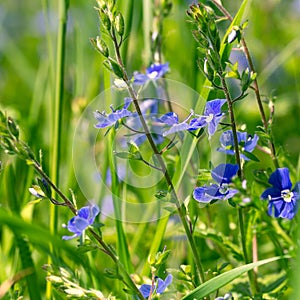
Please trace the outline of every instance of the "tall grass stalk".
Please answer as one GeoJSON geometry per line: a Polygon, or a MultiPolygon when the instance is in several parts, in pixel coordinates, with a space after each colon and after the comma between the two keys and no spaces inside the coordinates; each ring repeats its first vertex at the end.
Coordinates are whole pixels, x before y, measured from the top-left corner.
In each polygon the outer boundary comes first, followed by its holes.
{"type": "MultiPolygon", "coordinates": [[[[53,145],[52,151],[51,162],[51,177],[54,184],[58,185],[59,181],[59,171],[60,161],[61,143],[62,121],[63,93],[64,93],[64,84],[65,62],[66,40],[67,17],[68,13],[69,1],[67,0],[58,0],[59,10],[59,23],[57,41],[56,66],[55,77],[55,91],[53,121],[52,125],[53,129],[52,145],[53,145]]],[[[50,209],[50,222],[49,226],[50,232],[54,234],[57,230],[57,206],[51,204],[50,209]]],[[[47,299],[51,299],[51,282],[47,281],[47,286],[46,295],[47,299]]],[[[51,259],[49,256],[48,262],[50,265],[51,259]]]]}

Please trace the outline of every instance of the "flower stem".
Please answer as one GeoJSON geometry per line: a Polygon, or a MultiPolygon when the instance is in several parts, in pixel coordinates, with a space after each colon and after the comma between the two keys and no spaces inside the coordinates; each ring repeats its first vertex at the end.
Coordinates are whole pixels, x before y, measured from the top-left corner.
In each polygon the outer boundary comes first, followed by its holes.
{"type": "MultiPolygon", "coordinates": [[[[246,241],[246,237],[245,232],[244,217],[243,213],[244,211],[242,207],[239,207],[238,210],[239,225],[241,237],[242,246],[244,257],[245,264],[251,263],[253,259],[249,259],[247,250],[246,241]]],[[[250,285],[252,292],[253,295],[256,295],[258,292],[258,287],[256,275],[254,271],[252,270],[251,269],[248,273],[248,277],[249,279],[250,285]]]]}
{"type": "Polygon", "coordinates": [[[238,144],[238,140],[237,131],[234,113],[233,104],[230,93],[229,92],[225,78],[222,76],[223,70],[220,72],[220,76],[223,90],[227,101],[230,118],[231,126],[233,135],[234,143],[234,150],[235,154],[236,162],[239,167],[238,174],[239,177],[242,181],[243,176],[242,172],[242,168],[239,150],[238,144]]]}

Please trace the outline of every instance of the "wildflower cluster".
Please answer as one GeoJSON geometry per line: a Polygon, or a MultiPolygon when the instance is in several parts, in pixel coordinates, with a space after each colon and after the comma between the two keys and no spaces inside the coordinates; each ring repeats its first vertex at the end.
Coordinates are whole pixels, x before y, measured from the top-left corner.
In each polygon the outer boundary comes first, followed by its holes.
{"type": "MultiPolygon", "coordinates": [[[[71,189],[69,198],[58,188],[59,180],[52,181],[43,168],[41,151],[38,161],[28,145],[20,139],[19,128],[14,120],[0,111],[0,145],[6,154],[16,154],[34,168],[37,176],[29,190],[37,202],[49,200],[51,204],[68,208],[72,215],[67,223],[60,225],[72,235],[63,235],[58,240],[65,245],[64,240],[79,239],[79,253],[97,250],[111,258],[110,265],[104,272],[109,278],[120,280],[123,285],[112,289],[109,298],[105,298],[102,292],[84,287],[65,268],[45,267],[48,273],[47,280],[69,297],[96,297],[101,299],[114,299],[113,292],[120,298],[129,293],[135,299],[159,299],[162,293],[167,300],[168,294],[175,293],[169,298],[198,299],[208,299],[213,292],[215,299],[233,299],[240,288],[218,297],[219,290],[244,273],[248,274],[249,288],[247,295],[257,299],[266,296],[260,289],[256,268],[266,262],[259,261],[258,240],[266,234],[265,225],[274,223],[278,230],[272,229],[270,245],[285,247],[282,253],[294,250],[294,245],[284,228],[288,228],[297,214],[300,197],[300,180],[293,185],[296,172],[284,166],[286,162],[277,154],[272,132],[272,111],[267,121],[255,74],[243,36],[246,25],[241,22],[246,1],[233,19],[219,1],[212,0],[212,7],[200,3],[191,5],[186,12],[193,27],[192,33],[198,45],[198,65],[206,80],[202,88],[208,88],[209,92],[200,100],[205,102],[203,111],[199,111],[199,102],[191,107],[184,107],[186,114],[179,111],[169,95],[166,76],[172,73],[173,63],[164,62],[161,45],[162,19],[170,14],[172,3],[168,0],[154,1],[154,30],[151,36],[152,45],[150,66],[142,71],[128,72],[120,50],[127,36],[123,14],[119,11],[115,0],[98,0],[96,9],[101,23],[99,36],[91,39],[91,43],[104,59],[104,65],[116,79],[115,86],[123,97],[110,105],[110,111],[94,110],[94,131],[106,129],[106,134],[100,135],[101,143],[107,138],[107,144],[93,149],[104,161],[104,180],[96,194],[96,200],[84,199],[89,204],[77,209],[77,195],[71,189]],[[138,172],[153,170],[159,180],[145,192],[146,188],[137,184],[137,188],[125,182],[125,176],[114,176],[120,159],[132,160],[126,165],[138,172]],[[251,132],[244,122],[237,118],[236,103],[243,104],[250,89],[254,89],[263,125],[251,132]],[[116,247],[106,244],[101,226],[96,221],[105,204],[105,187],[107,187],[115,216],[116,247]],[[123,200],[138,205],[128,213],[145,215],[153,220],[162,219],[148,227],[156,226],[153,235],[144,224],[140,230],[135,231],[135,224],[129,226],[131,231],[128,238],[123,221],[123,200]],[[222,233],[218,231],[212,210],[219,211],[225,207],[230,213],[229,223],[236,222],[222,233]],[[229,58],[232,47],[241,45],[249,64],[243,70],[229,58]],[[173,252],[166,246],[159,252],[161,246],[170,244],[175,248],[178,241],[183,241],[184,253],[182,261],[175,260],[173,268],[169,268],[168,261],[173,252]],[[222,261],[222,266],[213,271],[204,269],[207,250],[204,240],[209,240],[209,251],[214,251],[214,261],[222,261]],[[202,159],[202,149],[211,146],[213,154],[202,159]],[[232,20],[224,34],[219,23],[232,20]],[[148,252],[140,251],[131,255],[130,250],[140,248],[148,252]],[[156,197],[157,208],[149,201],[156,197]],[[167,229],[177,235],[165,235],[167,229]],[[235,235],[226,236],[231,229],[235,235]],[[181,263],[191,262],[195,265],[185,265],[181,263]],[[229,264],[231,270],[223,271],[229,264]],[[243,201],[245,194],[250,201],[243,201]],[[240,237],[236,237],[236,226],[240,237]],[[207,222],[202,221],[207,214],[207,222]],[[259,221],[263,226],[256,226],[259,221]],[[233,91],[231,84],[236,85],[233,91]]],[[[94,280],[98,279],[98,263],[89,276],[94,280]]]]}

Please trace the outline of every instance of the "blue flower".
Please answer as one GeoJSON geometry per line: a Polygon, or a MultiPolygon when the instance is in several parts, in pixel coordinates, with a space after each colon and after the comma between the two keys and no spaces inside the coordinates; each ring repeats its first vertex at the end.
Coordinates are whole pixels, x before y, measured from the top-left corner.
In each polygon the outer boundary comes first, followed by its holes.
{"type": "Polygon", "coordinates": [[[71,236],[63,236],[63,240],[67,240],[80,236],[86,228],[94,223],[95,217],[99,214],[100,210],[97,205],[92,205],[90,206],[86,206],[79,209],[77,215],[73,217],[73,218],[69,220],[68,225],[63,224],[63,227],[68,229],[71,232],[75,234],[71,236]]]}
{"type": "Polygon", "coordinates": [[[124,105],[122,109],[116,110],[111,106],[110,107],[112,111],[112,113],[107,115],[105,112],[101,112],[97,111],[94,114],[94,115],[98,122],[95,126],[97,128],[104,128],[113,125],[119,120],[125,117],[128,117],[133,115],[132,111],[127,110],[133,99],[129,98],[125,98],[124,101],[124,105]]]}
{"type": "Polygon", "coordinates": [[[165,290],[172,282],[173,277],[170,273],[165,279],[165,280],[160,279],[162,278],[157,278],[156,285],[154,286],[147,284],[145,284],[141,285],[140,289],[139,289],[142,294],[144,298],[148,298],[150,294],[151,290],[152,291],[151,295],[158,294],[162,294],[165,290]]]}
{"type": "Polygon", "coordinates": [[[290,179],[289,172],[288,168],[277,168],[271,175],[269,179],[269,183],[272,184],[272,187],[268,188],[262,193],[261,198],[264,199],[269,200],[268,208],[268,212],[270,216],[278,217],[283,218],[293,219],[297,211],[298,207],[298,201],[300,198],[300,182],[297,182],[294,189],[292,191],[292,184],[290,179]]]}
{"type": "Polygon", "coordinates": [[[191,115],[185,120],[183,122],[179,123],[178,116],[176,113],[172,112],[168,112],[158,119],[159,122],[166,124],[172,127],[169,128],[169,129],[164,132],[163,131],[163,136],[165,136],[182,131],[186,130],[190,127],[189,126],[187,122],[191,115]]]}
{"type": "Polygon", "coordinates": [[[162,77],[165,73],[169,71],[169,63],[164,63],[166,64],[153,64],[148,68],[146,70],[146,74],[144,74],[137,72],[134,73],[134,84],[139,85],[143,85],[149,81],[152,80],[156,80],[162,77]]]}
{"type": "Polygon", "coordinates": [[[232,294],[231,293],[227,293],[223,296],[225,297],[218,297],[214,299],[216,300],[229,300],[233,299],[232,294]]]}
{"type": "Polygon", "coordinates": [[[189,130],[196,130],[203,127],[207,126],[208,128],[208,133],[210,138],[216,131],[219,123],[224,114],[225,113],[222,113],[221,109],[224,103],[226,103],[226,99],[214,99],[216,100],[208,101],[206,104],[205,110],[204,111],[204,115],[202,115],[197,118],[192,119],[190,123],[189,130]]]}
{"type": "Polygon", "coordinates": [[[194,199],[199,202],[205,203],[209,203],[213,200],[222,200],[220,199],[226,200],[232,198],[238,191],[228,187],[232,179],[237,173],[239,168],[238,165],[228,164],[221,164],[211,171],[211,175],[213,179],[214,179],[216,183],[195,188],[193,194],[194,199]]]}
{"type": "MultiPolygon", "coordinates": [[[[237,132],[237,136],[240,152],[240,157],[245,160],[250,160],[247,156],[247,152],[250,153],[253,151],[257,144],[259,138],[255,133],[253,137],[246,132],[237,132]]],[[[225,154],[233,155],[235,154],[234,145],[234,140],[232,130],[224,131],[220,138],[220,142],[222,147],[217,149],[217,151],[227,153],[225,154]]]]}

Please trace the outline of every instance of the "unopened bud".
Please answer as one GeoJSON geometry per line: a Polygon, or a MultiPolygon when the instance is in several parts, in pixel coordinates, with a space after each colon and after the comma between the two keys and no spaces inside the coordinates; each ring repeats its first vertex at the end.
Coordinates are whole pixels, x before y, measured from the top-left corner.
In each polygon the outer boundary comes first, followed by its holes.
{"type": "Polygon", "coordinates": [[[109,51],[107,46],[105,42],[98,36],[97,36],[96,40],[96,44],[97,48],[102,55],[103,53],[103,56],[108,57],[109,57],[109,51]]]}
{"type": "Polygon", "coordinates": [[[111,22],[109,17],[105,12],[105,11],[101,9],[100,11],[99,9],[99,14],[101,21],[103,25],[107,31],[110,31],[111,27],[111,22]]]}
{"type": "Polygon", "coordinates": [[[118,12],[115,18],[115,21],[114,21],[117,33],[121,36],[125,35],[124,34],[124,19],[121,13],[119,12],[118,12]]]}

